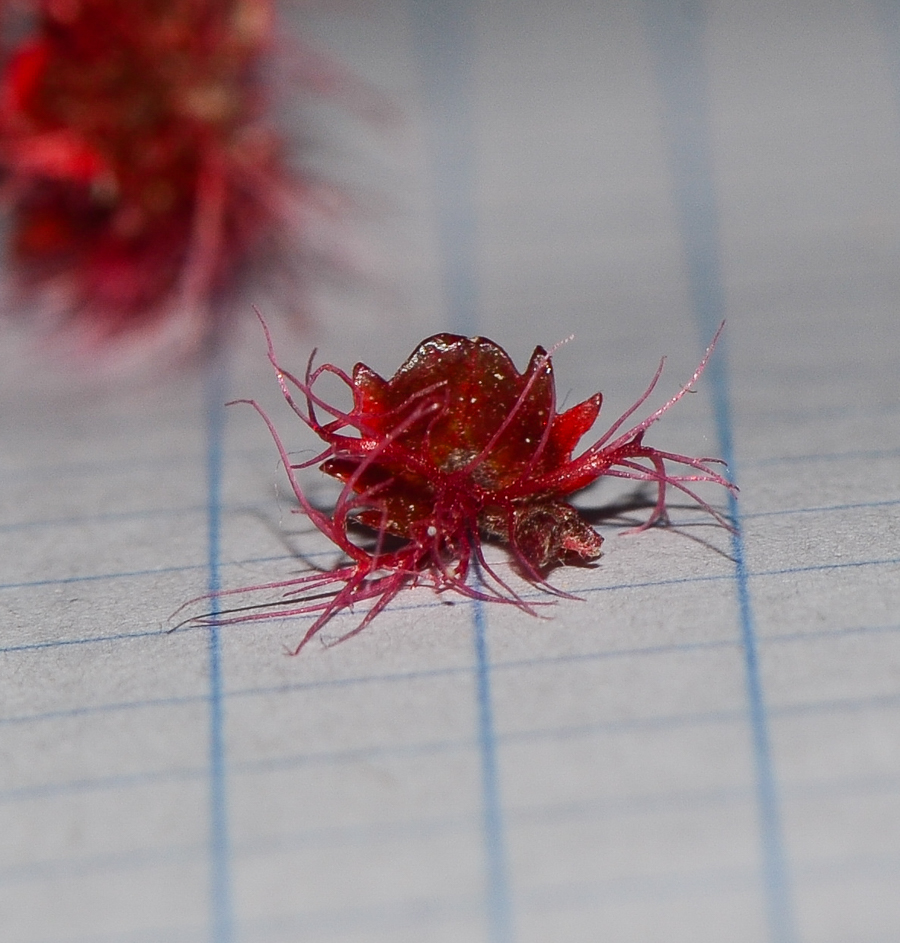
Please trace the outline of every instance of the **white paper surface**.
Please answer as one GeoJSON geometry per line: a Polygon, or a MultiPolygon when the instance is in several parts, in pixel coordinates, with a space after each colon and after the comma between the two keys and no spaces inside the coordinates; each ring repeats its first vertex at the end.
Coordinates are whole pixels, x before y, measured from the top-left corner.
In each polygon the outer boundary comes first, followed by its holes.
{"type": "MultiPolygon", "coordinates": [[[[389,3],[315,17],[315,35],[399,101],[407,116],[396,132],[354,131],[335,150],[390,211],[356,232],[378,279],[322,299],[319,321],[304,337],[277,330],[283,363],[301,371],[311,346],[345,368],[360,359],[389,375],[422,338],[438,330],[487,334],[524,365],[532,347],[577,335],[555,358],[560,395],[570,404],[600,388],[610,418],[638,397],[662,353],[670,355],[657,404],[690,375],[721,316],[727,334],[696,394],[681,402],[649,436],[657,447],[730,457],[740,491],[741,540],[675,501],[675,528],[619,537],[628,520],[602,520],[605,553],[595,569],[558,569],[553,580],[583,600],[560,600],[538,620],[514,610],[409,592],[352,642],[284,657],[308,624],[299,620],[163,633],[171,611],[218,580],[226,588],[289,576],[324,546],[291,506],[268,432],[249,408],[220,409],[228,397],[255,396],[267,405],[291,449],[314,448],[279,398],[255,323],[217,373],[88,390],[27,368],[8,331],[2,362],[0,489],[0,923],[7,943],[289,943],[296,941],[550,943],[886,943],[900,938],[900,403],[900,15],[893,3],[646,3],[389,3]]],[[[625,492],[603,482],[580,502],[601,509],[625,492]]],[[[348,612],[328,627],[333,638],[360,617],[348,612]]]]}

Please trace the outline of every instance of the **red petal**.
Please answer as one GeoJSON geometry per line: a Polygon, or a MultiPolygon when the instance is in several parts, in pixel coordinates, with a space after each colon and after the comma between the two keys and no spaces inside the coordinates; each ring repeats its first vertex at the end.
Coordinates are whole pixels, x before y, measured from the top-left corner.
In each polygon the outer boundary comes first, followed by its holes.
{"type": "Polygon", "coordinates": [[[598,393],[556,417],[553,421],[545,459],[541,463],[542,467],[553,467],[558,464],[569,460],[578,442],[591,429],[599,414],[602,402],[602,394],[598,393]]]}

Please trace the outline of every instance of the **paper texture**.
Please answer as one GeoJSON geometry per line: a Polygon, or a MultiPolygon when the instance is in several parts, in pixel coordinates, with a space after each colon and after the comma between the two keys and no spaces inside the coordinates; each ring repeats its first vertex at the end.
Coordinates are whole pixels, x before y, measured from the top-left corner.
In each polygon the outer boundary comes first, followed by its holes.
{"type": "MultiPolygon", "coordinates": [[[[600,389],[611,419],[638,397],[663,354],[669,356],[656,406],[690,376],[721,318],[726,335],[699,387],[648,434],[657,447],[728,458],[739,487],[740,539],[675,499],[672,528],[621,537],[649,508],[600,521],[605,553],[596,567],[557,569],[552,581],[581,600],[558,600],[538,618],[418,590],[403,595],[355,640],[284,657],[309,623],[300,620],[164,633],[172,610],[216,583],[228,588],[289,576],[329,550],[292,506],[274,448],[259,417],[224,400],[255,396],[268,408],[292,451],[316,447],[282,402],[252,315],[236,350],[214,369],[107,387],[60,380],[50,358],[24,368],[21,339],[5,331],[2,368],[0,571],[0,923],[6,943],[439,943],[886,943],[900,938],[900,410],[900,18],[896,4],[803,2],[387,3],[314,15],[312,35],[397,100],[404,117],[395,129],[361,126],[336,107],[317,117],[338,157],[332,168],[387,209],[347,228],[371,274],[354,287],[323,293],[317,322],[299,336],[272,312],[280,359],[301,371],[311,348],[347,369],[358,359],[389,375],[421,339],[438,330],[485,334],[503,344],[523,367],[533,346],[576,336],[555,355],[559,394],[569,405],[600,389]]],[[[603,481],[579,501],[601,510],[631,491],[603,481]]],[[[323,634],[331,639],[357,624],[360,613],[341,614],[323,634]]],[[[314,471],[303,479],[319,498],[330,493],[314,471]]]]}

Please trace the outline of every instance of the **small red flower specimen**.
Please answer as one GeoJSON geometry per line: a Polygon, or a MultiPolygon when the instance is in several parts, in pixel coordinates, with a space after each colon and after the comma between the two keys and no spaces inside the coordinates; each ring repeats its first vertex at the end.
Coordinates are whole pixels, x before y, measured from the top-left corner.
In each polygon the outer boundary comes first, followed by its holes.
{"type": "Polygon", "coordinates": [[[272,231],[292,186],[281,164],[281,145],[268,120],[262,65],[274,33],[270,0],[32,0],[34,31],[12,53],[0,79],[0,163],[6,176],[3,194],[13,211],[11,258],[19,284],[92,342],[166,328],[172,318],[183,320],[184,346],[196,345],[210,327],[212,296],[231,282],[235,270],[272,231]]]}
{"type": "Polygon", "coordinates": [[[605,475],[655,483],[657,502],[642,530],[666,518],[666,493],[669,486],[683,492],[727,528],[730,524],[691,488],[692,482],[711,482],[734,492],[734,485],[710,467],[719,460],[664,452],[644,444],[645,431],[692,388],[711,355],[718,333],[692,378],[666,404],[625,432],[618,431],[653,391],[662,370],[662,362],[644,395],[599,438],[576,456],[576,445],[597,420],[601,404],[600,393],[563,412],[557,412],[551,356],[539,346],[522,374],[502,348],[484,337],[469,338],[443,333],[423,341],[390,380],[359,363],[350,375],[328,363],[313,369],[312,357],[302,380],[278,365],[269,336],[269,354],[284,396],[296,415],[327,444],[320,455],[294,464],[269,418],[252,400],[274,438],[302,513],[350,559],[337,569],[220,594],[286,589],[279,602],[202,617],[220,624],[279,616],[316,615],[294,655],[339,611],[365,600],[374,601],[359,625],[343,639],[359,632],[405,587],[427,582],[438,592],[453,590],[472,599],[510,602],[529,612],[534,610],[483,557],[482,538],[492,538],[508,546],[522,575],[530,582],[556,593],[542,575],[553,563],[591,561],[599,556],[602,538],[565,499],[605,475]],[[344,485],[331,515],[313,506],[297,482],[295,471],[315,464],[344,485]],[[323,373],[338,377],[353,395],[349,413],[326,403],[314,389],[323,373]],[[357,521],[374,532],[374,546],[368,549],[351,540],[350,527],[357,521]],[[476,565],[482,579],[472,586],[467,577],[476,565]],[[672,473],[666,463],[684,466],[685,473],[672,473]]]}

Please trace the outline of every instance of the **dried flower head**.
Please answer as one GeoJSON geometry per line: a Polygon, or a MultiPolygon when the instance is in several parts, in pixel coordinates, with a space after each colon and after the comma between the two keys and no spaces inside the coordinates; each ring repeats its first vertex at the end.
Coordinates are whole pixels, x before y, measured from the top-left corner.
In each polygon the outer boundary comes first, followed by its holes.
{"type": "Polygon", "coordinates": [[[599,439],[576,455],[577,445],[598,418],[602,399],[599,393],[561,413],[557,411],[551,355],[538,347],[522,374],[503,349],[486,338],[439,334],[422,342],[391,379],[384,379],[362,362],[349,375],[331,363],[313,368],[312,357],[302,379],[279,367],[268,331],[269,355],[285,398],[297,416],[327,444],[325,450],[306,462],[293,462],[268,416],[252,401],[270,429],[302,513],[345,554],[349,562],[335,569],[221,594],[283,589],[284,595],[274,603],[229,610],[212,618],[217,624],[311,613],[315,618],[294,653],[298,652],[335,613],[362,601],[373,601],[359,625],[343,639],[362,630],[403,588],[428,582],[436,592],[452,590],[468,598],[511,603],[528,612],[534,610],[483,557],[482,540],[489,537],[506,545],[525,580],[556,593],[543,575],[552,564],[590,561],[599,557],[602,538],[566,499],[605,475],[656,484],[657,497],[652,513],[638,531],[667,520],[666,498],[669,487],[687,495],[724,527],[732,526],[692,489],[693,482],[709,482],[734,492],[735,486],[711,467],[720,460],[665,452],[644,444],[645,431],[693,387],[711,355],[718,333],[692,378],[670,400],[638,424],[619,431],[653,391],[662,370],[662,362],[644,394],[599,439]],[[297,483],[296,471],[314,465],[344,484],[330,515],[314,506],[297,483]],[[353,395],[349,413],[322,400],[315,388],[323,373],[338,377],[353,395]],[[374,532],[374,546],[368,549],[351,539],[351,525],[358,522],[374,532]],[[482,578],[474,583],[468,579],[476,564],[482,578]],[[673,472],[667,464],[682,466],[684,472],[673,472]]]}
{"type": "Polygon", "coordinates": [[[272,39],[273,21],[269,0],[34,0],[35,28],[10,56],[0,80],[0,163],[6,174],[4,193],[13,210],[11,261],[20,286],[59,309],[56,313],[91,342],[162,328],[172,316],[183,319],[194,344],[207,332],[212,315],[210,298],[229,283],[237,266],[270,235],[285,204],[279,195],[300,185],[288,180],[282,166],[280,141],[269,124],[261,66],[272,39]]]}

